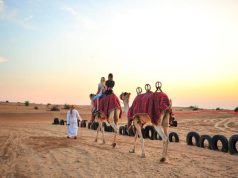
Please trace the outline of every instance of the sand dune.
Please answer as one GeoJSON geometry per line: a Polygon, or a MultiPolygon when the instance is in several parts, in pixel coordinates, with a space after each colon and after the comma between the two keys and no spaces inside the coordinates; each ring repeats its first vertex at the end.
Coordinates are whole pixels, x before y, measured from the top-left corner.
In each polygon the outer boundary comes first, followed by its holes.
{"type": "MultiPolygon", "coordinates": [[[[95,137],[96,132],[85,128],[79,128],[79,135],[77,140],[66,138],[66,126],[52,125],[53,118],[58,117],[64,119],[67,111],[62,109],[60,112],[54,112],[48,111],[46,105],[39,105],[39,110],[34,110],[34,105],[27,106],[17,103],[0,103],[0,177],[86,177],[238,177],[238,156],[188,145],[185,142],[188,131],[196,131],[201,134],[210,134],[208,135],[222,134],[229,138],[232,134],[237,134],[238,128],[238,115],[227,112],[216,111],[212,112],[208,110],[192,111],[186,108],[173,108],[180,127],[169,130],[179,133],[180,143],[169,143],[169,158],[168,163],[161,164],[159,160],[162,149],[162,142],[145,139],[146,158],[140,158],[140,143],[138,143],[137,149],[135,154],[127,153],[133,142],[133,137],[118,135],[118,145],[115,149],[111,149],[112,133],[105,133],[106,141],[105,145],[102,144],[101,135],[98,143],[93,142],[95,137]]],[[[78,108],[83,118],[88,120],[90,117],[89,106],[79,106],[78,108]]],[[[126,122],[125,116],[120,122],[126,122]]]]}

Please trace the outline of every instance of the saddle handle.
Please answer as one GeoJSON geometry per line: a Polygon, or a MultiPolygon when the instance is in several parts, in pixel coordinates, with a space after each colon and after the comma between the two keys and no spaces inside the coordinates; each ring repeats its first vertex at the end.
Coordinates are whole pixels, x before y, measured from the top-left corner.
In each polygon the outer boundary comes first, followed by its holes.
{"type": "Polygon", "coordinates": [[[146,84],[145,87],[146,92],[150,91],[151,89],[151,85],[150,84],[146,84]]]}
{"type": "Polygon", "coordinates": [[[155,85],[156,89],[156,91],[160,90],[162,92],[161,86],[162,88],[162,83],[159,81],[157,81],[155,85]]]}
{"type": "Polygon", "coordinates": [[[142,88],[141,87],[137,87],[136,89],[137,95],[141,94],[142,92],[142,88]]]}

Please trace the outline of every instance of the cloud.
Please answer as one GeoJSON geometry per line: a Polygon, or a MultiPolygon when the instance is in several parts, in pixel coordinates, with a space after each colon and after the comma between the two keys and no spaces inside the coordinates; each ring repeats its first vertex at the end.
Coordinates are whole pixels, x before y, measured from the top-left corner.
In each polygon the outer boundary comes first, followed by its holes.
{"type": "Polygon", "coordinates": [[[76,17],[80,17],[80,15],[74,8],[64,5],[62,8],[63,11],[67,12],[76,17]]]}
{"type": "Polygon", "coordinates": [[[31,21],[33,18],[33,16],[31,15],[25,18],[24,19],[25,22],[31,21]]]}
{"type": "Polygon", "coordinates": [[[32,25],[31,26],[29,22],[34,18],[32,17],[34,16],[30,15],[24,18],[21,18],[19,17],[20,15],[17,9],[9,9],[6,5],[5,7],[4,0],[0,0],[0,21],[5,21],[13,23],[22,28],[29,30],[35,30],[35,29],[32,25]]]}
{"type": "Polygon", "coordinates": [[[5,58],[0,56],[0,63],[6,62],[8,60],[5,58]]]}
{"type": "Polygon", "coordinates": [[[4,1],[2,0],[0,0],[0,11],[1,13],[4,9],[4,1]]]}
{"type": "Polygon", "coordinates": [[[66,12],[72,16],[74,17],[74,18],[78,23],[78,25],[87,29],[94,29],[98,28],[98,27],[93,20],[89,18],[82,15],[76,10],[74,8],[67,5],[65,5],[60,9],[66,12]]]}

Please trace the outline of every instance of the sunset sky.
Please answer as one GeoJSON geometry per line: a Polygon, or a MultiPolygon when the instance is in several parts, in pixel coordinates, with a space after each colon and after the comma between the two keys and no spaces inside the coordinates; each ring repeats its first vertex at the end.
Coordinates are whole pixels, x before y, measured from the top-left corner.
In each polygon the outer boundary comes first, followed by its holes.
{"type": "Polygon", "coordinates": [[[238,106],[238,0],[172,0],[168,1],[162,0],[89,0],[85,1],[65,0],[0,0],[0,101],[8,101],[23,102],[27,100],[38,103],[80,104],[89,105],[89,94],[97,92],[97,84],[102,76],[107,77],[108,73],[113,73],[116,84],[114,90],[117,95],[124,91],[132,93],[131,103],[136,94],[135,90],[137,86],[143,87],[147,83],[152,84],[152,90],[155,90],[154,83],[160,80],[163,84],[163,89],[173,101],[173,106],[188,106],[195,105],[202,108],[214,108],[218,107],[233,109],[238,106]]]}

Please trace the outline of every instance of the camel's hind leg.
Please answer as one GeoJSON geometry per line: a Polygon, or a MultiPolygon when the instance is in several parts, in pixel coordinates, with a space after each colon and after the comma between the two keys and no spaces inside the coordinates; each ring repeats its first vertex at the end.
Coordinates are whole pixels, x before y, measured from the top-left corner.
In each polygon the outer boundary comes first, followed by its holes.
{"type": "Polygon", "coordinates": [[[164,162],[166,159],[168,147],[168,135],[167,130],[168,132],[168,126],[166,128],[165,124],[167,123],[168,125],[169,120],[169,114],[165,111],[163,112],[162,112],[159,121],[160,119],[160,124],[156,125],[153,125],[156,130],[161,137],[163,141],[163,149],[162,156],[160,160],[162,162],[164,162]]]}
{"type": "Polygon", "coordinates": [[[101,122],[101,127],[100,125],[102,134],[103,140],[103,144],[107,143],[105,142],[104,129],[105,129],[103,125],[102,126],[103,122],[101,122]]]}
{"type": "Polygon", "coordinates": [[[113,128],[114,130],[114,134],[112,146],[114,149],[116,146],[116,139],[118,131],[118,129],[117,125],[119,117],[120,111],[119,109],[116,109],[112,111],[111,112],[109,116],[109,120],[110,124],[113,128]]]}
{"type": "Polygon", "coordinates": [[[135,127],[135,133],[136,131],[134,139],[134,143],[133,147],[129,150],[129,153],[135,153],[136,142],[139,134],[138,135],[138,131],[135,127]]]}
{"type": "MultiPolygon", "coordinates": [[[[144,140],[141,130],[141,125],[137,123],[140,123],[139,119],[141,118],[136,117],[134,120],[134,125],[136,130],[136,134],[137,132],[140,138],[141,144],[141,157],[144,158],[145,156],[144,144],[144,140]]],[[[136,137],[135,139],[135,143],[136,145],[136,137]]],[[[135,145],[134,146],[135,149],[135,145]]]]}
{"type": "Polygon", "coordinates": [[[98,123],[99,123],[97,130],[95,141],[96,143],[98,139],[98,133],[102,125],[102,123],[100,119],[98,119],[98,123]]]}

